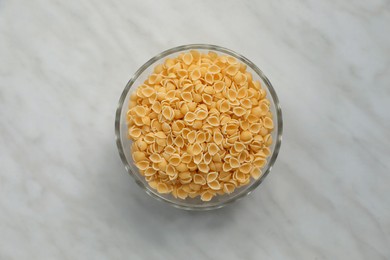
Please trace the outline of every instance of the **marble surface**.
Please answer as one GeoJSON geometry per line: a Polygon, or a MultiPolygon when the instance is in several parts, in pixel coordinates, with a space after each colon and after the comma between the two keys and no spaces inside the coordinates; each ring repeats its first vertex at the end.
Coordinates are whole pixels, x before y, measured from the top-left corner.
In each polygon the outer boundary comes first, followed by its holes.
{"type": "Polygon", "coordinates": [[[288,1],[150,1],[113,0],[109,1],[2,0],[0,7],[0,259],[390,259],[390,112],[390,1],[320,1],[310,0],[288,1]],[[280,155],[273,170],[261,187],[244,200],[219,210],[208,212],[188,212],[172,208],[147,196],[126,173],[118,156],[114,135],[114,114],[119,97],[129,78],[149,58],[166,49],[187,43],[211,43],[232,49],[248,57],[264,71],[276,88],[284,113],[284,138],[280,155]]]}

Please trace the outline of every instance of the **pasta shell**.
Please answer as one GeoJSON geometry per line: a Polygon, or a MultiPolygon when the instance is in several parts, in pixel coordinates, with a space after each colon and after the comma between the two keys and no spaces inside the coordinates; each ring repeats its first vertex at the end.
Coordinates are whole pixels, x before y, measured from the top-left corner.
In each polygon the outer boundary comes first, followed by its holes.
{"type": "Polygon", "coordinates": [[[192,131],[190,131],[187,135],[188,142],[191,144],[195,143],[196,137],[196,133],[193,129],[192,131]]]}
{"type": "Polygon", "coordinates": [[[199,120],[203,120],[207,118],[208,114],[208,112],[204,110],[198,110],[196,113],[196,119],[199,120]]]}
{"type": "Polygon", "coordinates": [[[210,105],[211,105],[212,101],[212,97],[208,94],[202,94],[202,100],[205,104],[210,105]]]}
{"type": "Polygon", "coordinates": [[[210,145],[209,143],[208,149],[208,153],[212,156],[214,156],[217,152],[218,154],[219,148],[215,143],[211,143],[210,145]]]}
{"type": "Polygon", "coordinates": [[[252,167],[250,163],[244,163],[246,164],[242,164],[239,169],[242,173],[246,174],[250,173],[250,172],[252,169],[252,167]]]}
{"type": "Polygon", "coordinates": [[[262,173],[260,169],[255,168],[255,169],[252,170],[250,174],[251,174],[251,176],[255,179],[259,179],[261,177],[262,173]]]}
{"type": "Polygon", "coordinates": [[[222,92],[225,88],[225,84],[226,86],[225,82],[221,81],[216,81],[214,84],[214,89],[216,93],[222,92]]]}
{"type": "Polygon", "coordinates": [[[148,161],[144,160],[142,161],[138,161],[136,164],[137,168],[141,170],[146,170],[149,166],[150,163],[148,161]]]}
{"type": "Polygon", "coordinates": [[[185,53],[182,58],[184,64],[189,65],[193,62],[194,59],[192,54],[190,53],[185,53]]]}
{"type": "Polygon", "coordinates": [[[229,194],[233,193],[235,189],[235,185],[231,183],[225,183],[223,186],[223,190],[224,192],[229,194]]]}
{"type": "Polygon", "coordinates": [[[234,107],[233,110],[233,112],[236,116],[241,117],[246,114],[246,110],[244,108],[240,107],[234,107]]]}
{"type": "Polygon", "coordinates": [[[158,154],[151,154],[149,157],[150,161],[155,162],[153,163],[157,163],[161,162],[162,159],[160,155],[158,154]]]}
{"type": "Polygon", "coordinates": [[[206,181],[209,182],[211,182],[217,179],[218,177],[218,173],[216,172],[209,172],[207,175],[206,181]]]}
{"type": "Polygon", "coordinates": [[[192,157],[191,155],[187,153],[183,153],[181,157],[182,163],[188,164],[189,163],[192,161],[192,157]]]}
{"type": "Polygon", "coordinates": [[[158,183],[157,186],[157,191],[162,194],[169,193],[169,190],[167,184],[163,183],[158,183]]]}
{"type": "Polygon", "coordinates": [[[239,66],[235,65],[231,65],[227,67],[226,70],[226,74],[230,75],[231,76],[235,76],[235,75],[239,70],[239,66]]]}
{"type": "Polygon", "coordinates": [[[237,92],[233,89],[229,89],[227,93],[227,96],[230,101],[235,101],[237,97],[237,92]]]}
{"type": "Polygon", "coordinates": [[[258,158],[255,158],[253,162],[254,166],[261,168],[262,167],[266,164],[266,159],[265,159],[261,157],[256,157],[258,158]]]}
{"type": "Polygon", "coordinates": [[[174,166],[178,166],[181,162],[181,157],[177,154],[173,154],[170,158],[169,160],[171,165],[172,164],[174,166]]]}
{"type": "Polygon", "coordinates": [[[197,80],[201,77],[201,73],[199,68],[198,68],[194,70],[190,73],[190,78],[195,81],[196,80],[197,80]]]}
{"type": "Polygon", "coordinates": [[[209,164],[210,164],[212,160],[212,156],[208,153],[205,153],[203,157],[203,159],[204,163],[209,164]]]}
{"type": "Polygon", "coordinates": [[[206,202],[211,200],[213,198],[214,194],[209,191],[206,191],[201,194],[201,199],[202,201],[206,201],[206,202]]]}
{"type": "Polygon", "coordinates": [[[240,165],[239,161],[235,158],[231,158],[229,163],[230,163],[231,168],[238,168],[240,165]]]}
{"type": "Polygon", "coordinates": [[[198,165],[198,169],[199,171],[204,173],[208,173],[209,171],[210,170],[208,165],[204,163],[199,163],[198,165]]]}
{"type": "Polygon", "coordinates": [[[216,180],[215,180],[211,182],[209,182],[207,183],[209,187],[213,190],[217,190],[221,189],[221,187],[220,183],[216,180]]]}
{"type": "Polygon", "coordinates": [[[132,110],[136,116],[141,117],[145,116],[147,111],[146,111],[145,107],[141,106],[137,106],[132,109],[132,110]]]}
{"type": "Polygon", "coordinates": [[[162,110],[162,115],[163,115],[165,119],[169,120],[169,121],[173,119],[174,115],[173,109],[170,107],[164,107],[162,110]]]}
{"type": "Polygon", "coordinates": [[[219,118],[215,116],[209,116],[206,121],[208,123],[213,126],[219,126],[220,124],[219,118]]]}
{"type": "Polygon", "coordinates": [[[196,114],[192,112],[188,112],[184,117],[184,120],[187,122],[193,122],[196,118],[196,114]]]}
{"type": "Polygon", "coordinates": [[[182,99],[187,102],[191,102],[193,101],[193,97],[191,93],[189,92],[183,92],[181,95],[182,99]]]}
{"type": "Polygon", "coordinates": [[[270,117],[265,117],[264,120],[264,127],[268,129],[273,129],[274,126],[273,123],[272,119],[268,118],[270,117]]]}
{"type": "Polygon", "coordinates": [[[206,180],[203,176],[199,174],[195,174],[193,178],[194,183],[197,184],[202,185],[206,184],[206,180]]]}

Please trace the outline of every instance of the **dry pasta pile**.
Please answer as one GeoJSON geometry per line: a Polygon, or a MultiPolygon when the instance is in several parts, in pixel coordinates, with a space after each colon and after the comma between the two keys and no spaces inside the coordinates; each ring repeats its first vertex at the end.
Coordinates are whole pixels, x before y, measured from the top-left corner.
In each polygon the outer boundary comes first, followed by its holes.
{"type": "Polygon", "coordinates": [[[239,186],[247,185],[250,181],[251,176],[256,179],[261,176],[261,169],[266,163],[266,158],[270,155],[271,133],[274,127],[271,113],[269,109],[270,102],[266,97],[266,91],[262,89],[259,81],[254,81],[244,65],[231,56],[220,56],[215,52],[201,53],[192,49],[190,52],[180,54],[177,58],[167,58],[163,64],[157,65],[148,79],[131,94],[127,116],[129,138],[133,140],[132,149],[132,157],[140,173],[148,181],[149,185],[160,193],[171,193],[176,198],[182,199],[199,197],[204,201],[208,201],[218,194],[232,193],[239,186]]]}

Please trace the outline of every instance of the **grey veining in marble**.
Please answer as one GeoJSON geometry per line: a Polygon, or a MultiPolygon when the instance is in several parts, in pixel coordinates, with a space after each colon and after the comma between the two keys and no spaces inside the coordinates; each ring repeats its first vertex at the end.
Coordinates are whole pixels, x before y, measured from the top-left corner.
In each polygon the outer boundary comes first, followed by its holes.
{"type": "Polygon", "coordinates": [[[96,1],[2,0],[0,7],[0,259],[390,259],[390,32],[390,1],[316,1],[312,0],[282,1],[134,1],[122,0],[96,1]],[[284,138],[280,155],[273,170],[264,183],[247,198],[223,209],[209,212],[188,212],[175,209],[154,200],[146,195],[125,172],[116,150],[113,127],[115,110],[120,94],[131,75],[149,58],[166,49],[188,43],[211,43],[232,49],[249,58],[263,70],[275,87],[281,101],[284,114],[284,138]]]}

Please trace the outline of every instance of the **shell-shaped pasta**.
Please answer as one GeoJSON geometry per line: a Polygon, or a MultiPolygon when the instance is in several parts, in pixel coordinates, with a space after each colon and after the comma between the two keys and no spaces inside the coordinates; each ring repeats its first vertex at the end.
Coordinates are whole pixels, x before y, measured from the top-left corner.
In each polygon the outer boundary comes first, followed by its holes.
{"type": "Polygon", "coordinates": [[[213,140],[215,144],[220,145],[222,143],[223,139],[223,135],[219,132],[214,132],[213,136],[213,140]]]}
{"type": "Polygon", "coordinates": [[[182,58],[184,64],[189,65],[192,63],[194,59],[192,54],[191,52],[189,53],[185,53],[182,58]]]}
{"type": "Polygon", "coordinates": [[[202,143],[206,141],[206,136],[204,132],[200,132],[198,131],[196,135],[196,143],[202,143]]]}
{"type": "Polygon", "coordinates": [[[146,115],[147,111],[145,107],[141,106],[137,106],[132,109],[132,110],[135,115],[139,117],[142,117],[146,115]]]}
{"type": "Polygon", "coordinates": [[[202,146],[198,143],[195,143],[192,147],[192,152],[195,156],[196,155],[200,154],[203,150],[202,146]]]}
{"type": "Polygon", "coordinates": [[[218,126],[220,125],[220,121],[218,117],[213,115],[211,116],[209,116],[206,121],[206,122],[212,126],[218,126]]]}
{"type": "Polygon", "coordinates": [[[173,121],[172,127],[172,131],[177,134],[181,133],[181,132],[185,126],[186,125],[182,122],[184,121],[178,120],[174,122],[173,121]]]}
{"type": "Polygon", "coordinates": [[[211,200],[213,198],[214,194],[211,192],[207,190],[208,191],[204,191],[201,195],[201,199],[202,201],[206,201],[206,202],[211,200]]]}
{"type": "Polygon", "coordinates": [[[203,154],[201,153],[198,154],[193,156],[193,162],[196,164],[198,164],[202,162],[203,158],[203,154]]]}
{"type": "Polygon", "coordinates": [[[218,93],[222,92],[225,88],[226,85],[225,82],[221,81],[216,81],[214,84],[214,89],[216,93],[218,93]]]}
{"type": "Polygon", "coordinates": [[[274,126],[273,123],[272,119],[268,117],[266,117],[265,116],[264,121],[263,123],[265,128],[269,129],[273,129],[274,126]]]}
{"type": "Polygon", "coordinates": [[[188,122],[192,122],[196,120],[196,114],[192,112],[187,112],[189,113],[186,113],[184,117],[184,121],[188,123],[188,122]]]}
{"type": "Polygon", "coordinates": [[[149,167],[144,170],[144,175],[147,176],[151,176],[155,175],[157,171],[151,167],[149,167]]]}
{"type": "Polygon", "coordinates": [[[210,86],[206,86],[204,89],[204,93],[211,95],[214,95],[215,94],[215,90],[214,87],[210,86]]]}
{"type": "Polygon", "coordinates": [[[233,193],[235,189],[235,185],[231,183],[225,183],[223,186],[223,190],[224,192],[229,194],[233,193]]]}
{"type": "Polygon", "coordinates": [[[226,74],[227,74],[231,76],[235,76],[239,70],[239,66],[235,65],[232,65],[228,66],[225,70],[226,74]]]}
{"type": "Polygon", "coordinates": [[[174,154],[176,151],[176,150],[173,146],[169,145],[167,145],[164,149],[165,152],[170,155],[170,154],[174,154]]]}
{"type": "Polygon", "coordinates": [[[261,177],[262,173],[262,171],[260,169],[256,168],[255,168],[251,171],[250,175],[255,179],[259,179],[261,177]]]}
{"type": "Polygon", "coordinates": [[[225,113],[230,110],[230,105],[228,101],[226,100],[225,100],[221,102],[219,109],[221,113],[225,113]]]}
{"type": "Polygon", "coordinates": [[[202,100],[205,104],[210,105],[211,105],[212,101],[212,99],[213,99],[211,95],[207,94],[202,94],[202,100]]]}
{"type": "Polygon", "coordinates": [[[204,164],[205,163],[210,165],[212,161],[212,157],[209,153],[205,153],[203,157],[204,164]]]}
{"type": "Polygon", "coordinates": [[[188,75],[188,71],[184,69],[180,69],[176,71],[177,75],[181,78],[187,77],[188,75]]]}
{"type": "Polygon", "coordinates": [[[188,128],[184,128],[181,130],[181,134],[184,139],[187,139],[188,134],[190,131],[190,129],[188,128]]]}
{"type": "Polygon", "coordinates": [[[151,154],[149,157],[150,161],[154,162],[152,163],[157,163],[161,162],[162,158],[159,154],[151,154]]]}
{"type": "Polygon", "coordinates": [[[234,145],[234,149],[238,152],[242,152],[245,148],[245,145],[244,144],[240,142],[236,142],[234,145]]]}
{"type": "Polygon", "coordinates": [[[273,138],[272,140],[272,135],[270,134],[266,135],[264,138],[264,142],[266,146],[270,146],[272,144],[273,138]]]}
{"type": "Polygon", "coordinates": [[[178,198],[185,200],[188,196],[188,193],[186,192],[180,187],[181,188],[178,188],[176,193],[178,198]]]}
{"type": "Polygon", "coordinates": [[[195,191],[199,191],[201,189],[201,185],[193,183],[190,183],[189,186],[191,189],[191,190],[195,191]]]}
{"type": "Polygon", "coordinates": [[[162,194],[169,193],[169,189],[166,183],[158,183],[157,186],[157,191],[162,194]]]}
{"type": "Polygon", "coordinates": [[[216,65],[212,65],[208,68],[208,72],[212,74],[216,74],[220,72],[221,69],[217,66],[216,65]]]}
{"type": "Polygon", "coordinates": [[[188,164],[189,163],[192,161],[192,155],[191,155],[187,153],[183,153],[181,157],[182,161],[182,163],[188,164]]]}
{"type": "Polygon", "coordinates": [[[214,80],[213,74],[212,74],[208,72],[207,72],[204,77],[205,82],[211,85],[213,84],[214,80]]]}
{"type": "Polygon", "coordinates": [[[213,190],[217,190],[221,189],[221,185],[217,180],[213,180],[215,181],[209,182],[206,184],[213,190]]]}
{"type": "Polygon", "coordinates": [[[166,134],[164,132],[160,131],[158,132],[156,132],[155,135],[157,138],[161,138],[162,139],[167,138],[166,134]]]}
{"type": "Polygon", "coordinates": [[[232,173],[223,171],[219,173],[218,180],[221,181],[226,182],[230,180],[231,178],[231,174],[232,173]]]}
{"type": "Polygon", "coordinates": [[[252,108],[252,101],[248,98],[243,98],[245,99],[241,99],[240,102],[240,103],[243,108],[250,109],[252,108]]]}
{"type": "Polygon", "coordinates": [[[175,138],[174,143],[175,145],[182,148],[183,147],[185,143],[183,138],[179,135],[180,136],[178,136],[175,138]]]}
{"type": "MultiPolygon", "coordinates": [[[[181,163],[177,166],[176,167],[177,171],[180,173],[187,172],[188,170],[188,168],[186,164],[185,163],[181,163]]],[[[180,174],[179,173],[179,177],[182,179],[184,179],[182,176],[184,175],[180,174]]]]}
{"type": "Polygon", "coordinates": [[[259,132],[261,128],[261,124],[257,123],[255,123],[251,125],[249,129],[250,132],[254,134],[260,133],[259,132]]]}
{"type": "Polygon", "coordinates": [[[229,162],[224,162],[222,166],[223,171],[227,172],[231,170],[232,168],[229,162]]]}
{"type": "Polygon", "coordinates": [[[159,184],[155,181],[150,181],[149,184],[150,187],[154,189],[157,189],[157,184],[159,184]]]}
{"type": "Polygon", "coordinates": [[[214,181],[215,179],[216,181],[218,177],[218,173],[216,172],[209,172],[207,175],[206,180],[208,183],[214,181]]]}
{"type": "Polygon", "coordinates": [[[249,131],[242,131],[240,134],[240,139],[242,142],[246,142],[251,141],[253,137],[251,132],[249,131]]]}
{"type": "Polygon", "coordinates": [[[190,131],[187,135],[188,142],[191,144],[195,143],[196,137],[196,133],[193,129],[192,131],[190,131]]]}
{"type": "Polygon", "coordinates": [[[188,163],[187,166],[190,171],[196,171],[197,169],[197,164],[196,164],[192,161],[188,163]]]}
{"type": "Polygon", "coordinates": [[[190,77],[193,81],[198,80],[201,76],[201,72],[199,68],[197,68],[190,73],[190,77]]]}
{"type": "Polygon", "coordinates": [[[176,167],[177,166],[181,163],[181,157],[177,154],[173,154],[169,159],[170,164],[176,167]]]}
{"type": "Polygon", "coordinates": [[[214,143],[210,143],[208,146],[208,153],[212,156],[213,156],[218,153],[219,149],[220,150],[218,146],[214,143]]]}
{"type": "Polygon", "coordinates": [[[137,168],[141,170],[145,170],[149,167],[150,163],[149,161],[145,160],[141,161],[136,162],[136,164],[137,168]]]}
{"type": "Polygon", "coordinates": [[[202,185],[206,184],[206,179],[200,174],[194,174],[193,179],[194,183],[197,184],[202,185]]]}
{"type": "Polygon", "coordinates": [[[142,91],[143,96],[147,97],[151,97],[156,92],[155,89],[147,86],[147,87],[142,88],[141,93],[142,91]]]}
{"type": "Polygon", "coordinates": [[[218,163],[216,162],[221,162],[222,160],[221,155],[218,153],[214,155],[212,159],[214,161],[212,162],[218,163]]]}
{"type": "Polygon", "coordinates": [[[229,89],[227,93],[227,98],[231,101],[235,101],[237,97],[237,91],[236,91],[233,89],[229,89]]]}
{"type": "Polygon", "coordinates": [[[233,110],[233,112],[236,116],[241,117],[246,114],[246,112],[247,110],[241,107],[234,107],[233,110]]]}
{"type": "Polygon", "coordinates": [[[136,139],[140,137],[142,133],[140,129],[135,127],[133,127],[129,129],[129,134],[128,132],[129,136],[133,139],[136,139]]]}
{"type": "Polygon", "coordinates": [[[193,101],[193,97],[191,93],[192,92],[184,92],[180,94],[182,95],[181,96],[183,100],[187,102],[191,102],[193,101]]]}
{"type": "Polygon", "coordinates": [[[199,171],[204,173],[208,173],[210,169],[208,165],[205,163],[199,163],[198,165],[198,169],[199,171]]]}
{"type": "Polygon", "coordinates": [[[240,99],[244,99],[246,96],[247,98],[248,92],[247,88],[243,87],[242,87],[238,90],[237,94],[237,98],[240,99]]]}
{"type": "Polygon", "coordinates": [[[260,168],[264,166],[266,163],[266,159],[261,157],[256,157],[253,162],[253,165],[260,168]]]}
{"type": "Polygon", "coordinates": [[[239,168],[239,169],[242,173],[246,174],[250,173],[250,172],[252,169],[252,167],[250,163],[246,163],[242,164],[239,168]]]}
{"type": "Polygon", "coordinates": [[[138,162],[146,159],[145,153],[144,152],[136,151],[132,153],[132,157],[135,162],[138,162]]]}
{"type": "Polygon", "coordinates": [[[207,110],[199,109],[201,110],[196,111],[196,119],[199,120],[203,120],[207,118],[208,114],[207,110]]]}
{"type": "Polygon", "coordinates": [[[162,110],[162,115],[163,115],[165,119],[169,120],[169,121],[173,119],[174,115],[174,112],[172,108],[168,106],[165,106],[162,110]]]}
{"type": "Polygon", "coordinates": [[[241,165],[240,164],[237,158],[232,157],[229,162],[229,163],[231,167],[231,168],[235,169],[233,168],[237,168],[241,165]]]}

